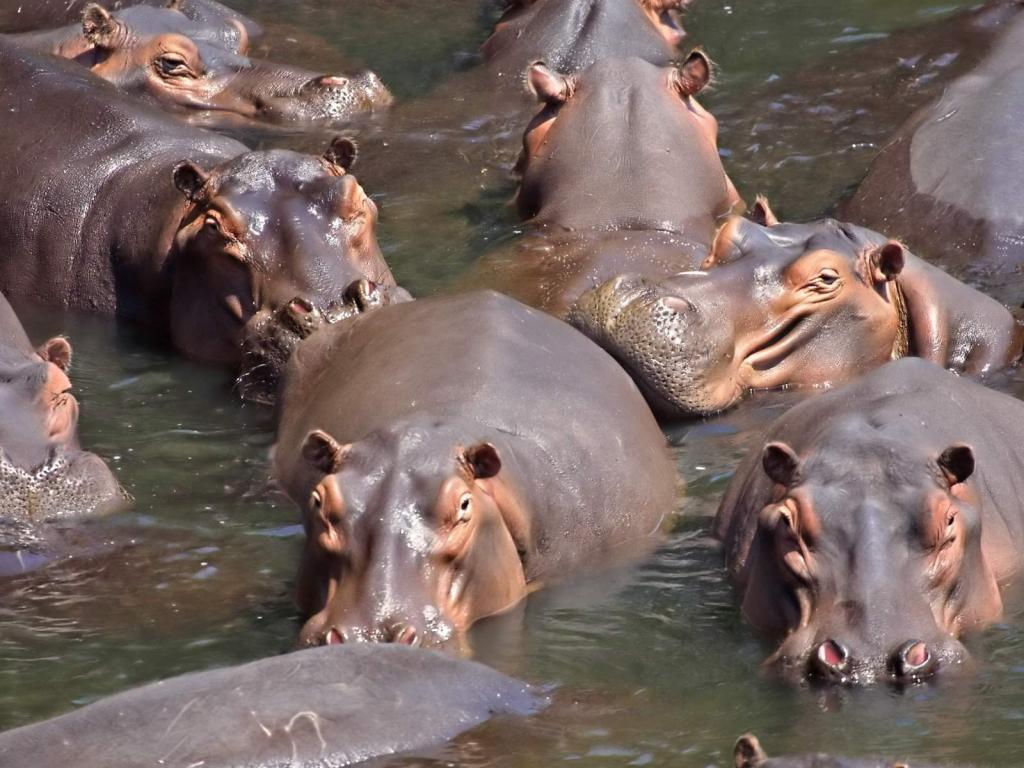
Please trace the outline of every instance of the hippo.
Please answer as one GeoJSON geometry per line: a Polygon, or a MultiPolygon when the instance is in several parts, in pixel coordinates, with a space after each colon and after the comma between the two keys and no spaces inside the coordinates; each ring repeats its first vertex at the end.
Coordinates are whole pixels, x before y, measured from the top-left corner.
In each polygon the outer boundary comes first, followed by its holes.
{"type": "Polygon", "coordinates": [[[635,56],[664,67],[674,61],[678,54],[677,47],[685,37],[677,15],[688,4],[688,0],[511,0],[491,35],[480,49],[488,68],[494,76],[508,80],[518,80],[524,68],[535,61],[543,61],[560,71],[577,72],[603,58],[635,56]]]}
{"type": "Polygon", "coordinates": [[[651,549],[676,502],[677,476],[662,433],[632,381],[606,353],[565,323],[491,291],[397,303],[320,330],[300,345],[288,365],[279,402],[279,433],[273,452],[273,476],[301,510],[307,539],[298,582],[298,604],[307,621],[298,640],[303,645],[377,641],[459,648],[466,629],[478,619],[508,610],[532,590],[586,567],[621,561],[651,549]]]}
{"type": "Polygon", "coordinates": [[[54,337],[35,350],[7,299],[0,293],[0,576],[20,572],[38,564],[52,537],[52,524],[60,524],[113,512],[127,499],[104,460],[94,454],[81,450],[77,434],[79,409],[68,374],[73,350],[66,338],[54,337]]]}
{"type": "Polygon", "coordinates": [[[659,277],[695,266],[703,257],[721,221],[740,200],[720,161],[716,145],[717,122],[694,98],[713,76],[711,62],[701,50],[694,50],[680,67],[659,67],[637,58],[601,60],[576,75],[562,75],[539,63],[530,67],[530,86],[544,105],[526,129],[518,169],[521,179],[516,201],[520,216],[528,221],[531,230],[506,248],[482,259],[480,282],[554,314],[562,316],[581,293],[626,270],[659,277]],[[596,148],[615,161],[593,162],[596,148]]]}
{"type": "Polygon", "coordinates": [[[375,758],[439,745],[495,716],[527,716],[543,709],[547,699],[533,688],[477,663],[429,650],[396,646],[366,646],[308,649],[239,666],[192,673],[120,693],[49,720],[0,733],[0,763],[7,768],[141,768],[154,765],[199,766],[206,768],[235,768],[347,766],[375,758]]]}
{"type": "Polygon", "coordinates": [[[365,279],[387,291],[396,284],[376,240],[377,209],[350,171],[358,153],[353,141],[338,136],[320,157],[283,150],[251,151],[240,142],[167,119],[71,63],[30,52],[13,43],[0,41],[0,61],[8,74],[0,88],[0,104],[5,112],[0,229],[8,254],[0,264],[0,290],[35,301],[111,315],[144,327],[193,359],[236,366],[244,364],[243,350],[274,334],[282,312],[305,316],[315,310],[331,317],[339,311],[353,282],[365,279]],[[39,125],[62,125],[60,132],[38,132],[39,125]],[[71,108],[77,119],[65,119],[71,108]]]}
{"type": "Polygon", "coordinates": [[[571,322],[615,356],[630,371],[659,415],[674,418],[715,413],[734,405],[750,390],[793,386],[817,386],[842,382],[895,358],[916,355],[966,375],[983,375],[1018,361],[1024,349],[1024,330],[1006,307],[910,253],[903,245],[868,229],[830,219],[803,224],[779,223],[763,197],[753,208],[761,223],[734,215],[720,231],[702,269],[652,281],[636,275],[621,275],[584,294],[568,314],[571,322]]]}
{"type": "Polygon", "coordinates": [[[896,234],[931,261],[1005,301],[1019,304],[1024,293],[1024,207],[1018,194],[1018,181],[1024,169],[1024,149],[1019,144],[1018,127],[1024,117],[1024,78],[1020,65],[1024,59],[1024,16],[1018,15],[1006,24],[991,53],[974,69],[950,84],[936,101],[917,112],[880,152],[851,200],[842,208],[844,215],[896,234]]]}
{"type": "Polygon", "coordinates": [[[892,760],[877,758],[852,758],[840,757],[822,753],[769,757],[761,746],[757,737],[752,734],[745,734],[737,740],[734,749],[734,768],[929,768],[929,766],[916,761],[892,760]]]}
{"type": "Polygon", "coordinates": [[[958,637],[996,621],[1002,610],[1001,588],[1019,571],[1024,544],[1024,513],[1019,481],[1024,462],[1024,403],[924,360],[907,358],[888,363],[855,382],[801,402],[769,427],[762,446],[747,455],[728,486],[714,522],[714,534],[723,543],[729,574],[739,587],[744,615],[760,632],[783,640],[766,664],[786,677],[852,685],[888,681],[904,684],[923,680],[940,671],[963,667],[968,657],[958,637]]]}
{"type": "Polygon", "coordinates": [[[195,22],[176,8],[131,7],[112,13],[95,3],[86,6],[80,24],[49,31],[27,33],[14,37],[20,44],[77,61],[128,93],[144,97],[170,109],[201,115],[203,122],[217,123],[236,118],[268,123],[329,122],[345,120],[355,114],[390,105],[393,97],[372,71],[350,77],[326,75],[244,56],[248,43],[244,26],[233,17],[217,24],[207,21],[195,22]]]}

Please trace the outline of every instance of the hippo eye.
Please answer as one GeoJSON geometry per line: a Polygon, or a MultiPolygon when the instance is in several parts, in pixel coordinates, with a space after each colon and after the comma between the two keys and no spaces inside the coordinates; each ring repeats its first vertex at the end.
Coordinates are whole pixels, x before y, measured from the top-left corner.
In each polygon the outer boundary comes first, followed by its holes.
{"type": "Polygon", "coordinates": [[[165,54],[157,59],[157,65],[161,74],[168,76],[182,76],[190,74],[187,62],[181,56],[174,54],[165,54]]]}
{"type": "Polygon", "coordinates": [[[461,523],[468,522],[470,518],[472,505],[472,495],[467,492],[462,495],[459,502],[459,511],[457,517],[456,522],[461,523]]]}
{"type": "Polygon", "coordinates": [[[835,270],[829,269],[823,269],[817,278],[826,286],[830,286],[839,280],[839,275],[835,270]]]}
{"type": "Polygon", "coordinates": [[[204,222],[204,226],[208,229],[214,232],[221,233],[222,229],[221,223],[219,219],[211,215],[206,215],[204,222]]]}

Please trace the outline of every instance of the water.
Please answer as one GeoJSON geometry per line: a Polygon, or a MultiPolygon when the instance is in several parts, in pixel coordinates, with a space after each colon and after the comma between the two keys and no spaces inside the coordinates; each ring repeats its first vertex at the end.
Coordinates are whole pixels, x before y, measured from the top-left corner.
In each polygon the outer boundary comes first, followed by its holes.
{"type": "MultiPolygon", "coordinates": [[[[834,691],[789,687],[764,676],[759,667],[769,650],[742,621],[707,528],[732,469],[763,427],[801,393],[761,395],[720,420],[675,426],[669,432],[689,488],[683,516],[658,554],[635,568],[582,580],[536,594],[514,614],[481,623],[471,637],[478,658],[525,679],[556,687],[552,712],[526,723],[493,723],[442,749],[393,762],[408,764],[639,766],[699,767],[731,765],[731,742],[741,731],[754,730],[771,753],[825,749],[852,754],[884,753],[983,765],[1019,764],[1024,703],[1024,602],[1010,594],[1005,622],[967,641],[976,662],[971,672],[924,687],[834,691]]],[[[145,681],[287,651],[299,626],[290,595],[301,539],[294,508],[268,486],[264,459],[273,439],[268,412],[233,399],[227,374],[183,362],[100,320],[19,306],[33,339],[67,331],[75,346],[74,380],[82,401],[82,443],[107,458],[136,500],[129,512],[77,529],[83,555],[39,572],[0,583],[0,728],[31,722],[145,681]]],[[[399,279],[420,296],[453,288],[481,252],[516,235],[509,175],[528,102],[480,99],[473,54],[497,14],[481,0],[294,0],[271,3],[239,0],[238,7],[269,25],[266,48],[279,58],[321,69],[366,64],[379,72],[405,104],[355,127],[364,152],[357,172],[382,208],[380,239],[399,279]]],[[[796,219],[827,213],[864,172],[878,146],[899,122],[969,63],[972,53],[936,32],[913,32],[949,16],[957,4],[932,0],[891,0],[718,2],[699,0],[687,21],[691,41],[705,44],[721,67],[717,88],[703,100],[720,118],[722,155],[742,194],[767,191],[779,212],[796,219]]],[[[250,142],[313,149],[325,144],[325,135],[249,134],[250,142]]],[[[1024,394],[1024,373],[999,382],[1009,392],[1024,394]]]]}

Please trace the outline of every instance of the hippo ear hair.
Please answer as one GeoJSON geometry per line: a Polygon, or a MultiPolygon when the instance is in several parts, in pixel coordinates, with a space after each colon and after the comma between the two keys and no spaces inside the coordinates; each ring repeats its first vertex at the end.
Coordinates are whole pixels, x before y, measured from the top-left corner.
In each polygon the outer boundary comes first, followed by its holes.
{"type": "Polygon", "coordinates": [[[765,472],[773,481],[788,488],[794,484],[798,476],[799,464],[799,458],[790,446],[782,442],[770,442],[764,446],[762,454],[762,465],[765,472]]]}
{"type": "Polygon", "coordinates": [[[566,102],[572,93],[572,85],[570,79],[563,75],[548,68],[544,62],[538,61],[529,66],[527,73],[527,80],[530,90],[541,102],[551,105],[566,102]]]}
{"type": "Polygon", "coordinates": [[[695,48],[688,56],[686,60],[677,69],[676,86],[681,96],[686,97],[695,95],[705,88],[712,79],[714,71],[712,61],[702,48],[695,48]]]}
{"type": "Polygon", "coordinates": [[[778,225],[779,221],[775,214],[772,210],[767,197],[762,194],[758,194],[750,213],[750,219],[761,226],[770,227],[778,225]]]}
{"type": "Polygon", "coordinates": [[[47,341],[43,346],[39,348],[38,353],[43,359],[54,364],[63,371],[69,370],[72,358],[72,347],[68,340],[64,337],[58,336],[47,341]]]}
{"type": "Polygon", "coordinates": [[[894,240],[891,240],[876,249],[871,255],[871,265],[873,276],[876,282],[888,282],[896,279],[903,269],[905,262],[905,250],[902,244],[894,240]]]}
{"type": "Polygon", "coordinates": [[[326,161],[336,166],[345,172],[349,172],[356,162],[358,155],[358,147],[356,143],[352,138],[344,136],[337,136],[332,141],[328,148],[324,152],[323,157],[326,161]]]}
{"type": "Polygon", "coordinates": [[[471,479],[486,479],[496,476],[501,469],[502,463],[498,451],[494,445],[488,442],[481,442],[467,448],[462,452],[459,462],[462,469],[471,479]]]}
{"type": "Polygon", "coordinates": [[[734,764],[735,768],[755,768],[763,763],[767,760],[767,756],[755,735],[749,733],[741,735],[734,746],[734,764]]]}
{"type": "Polygon", "coordinates": [[[332,436],[321,430],[314,430],[308,434],[302,447],[302,456],[307,462],[318,470],[327,475],[336,473],[342,466],[351,446],[338,443],[332,436]]]}
{"type": "Polygon", "coordinates": [[[178,164],[173,170],[173,180],[176,188],[184,194],[186,198],[194,202],[200,202],[205,196],[205,191],[210,175],[193,162],[185,161],[178,164]]]}
{"type": "Polygon", "coordinates": [[[99,48],[109,47],[115,38],[119,27],[119,22],[101,5],[94,3],[90,3],[83,9],[82,24],[83,34],[92,45],[99,48]]]}
{"type": "Polygon", "coordinates": [[[951,486],[965,481],[973,474],[976,464],[975,456],[972,448],[964,444],[954,444],[943,451],[938,458],[937,462],[951,486]]]}

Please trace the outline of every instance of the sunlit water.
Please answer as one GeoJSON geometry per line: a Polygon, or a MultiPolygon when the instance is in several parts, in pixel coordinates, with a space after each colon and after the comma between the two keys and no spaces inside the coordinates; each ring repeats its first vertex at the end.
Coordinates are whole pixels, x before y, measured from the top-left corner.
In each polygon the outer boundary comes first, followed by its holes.
{"type": "MultiPolygon", "coordinates": [[[[902,690],[829,691],[785,686],[765,676],[759,666],[769,649],[743,623],[706,528],[735,464],[766,424],[802,393],[762,395],[723,418],[668,430],[689,488],[682,515],[665,545],[649,561],[627,571],[584,579],[534,595],[519,612],[480,624],[471,637],[478,658],[507,672],[555,689],[553,710],[526,723],[493,723],[420,760],[492,766],[573,765],[731,765],[731,742],[741,731],[754,730],[772,752],[827,749],[852,754],[887,753],[982,765],[1020,764],[1024,710],[1024,603],[1011,595],[1006,622],[969,641],[976,668],[954,680],[902,690]]],[[[136,501],[130,511],[76,530],[76,558],[0,584],[0,728],[31,722],[145,681],[288,651],[299,627],[290,596],[301,537],[295,510],[267,484],[265,459],[273,439],[268,412],[234,399],[227,374],[182,362],[104,321],[20,306],[34,339],[67,332],[75,345],[74,381],[82,400],[82,442],[108,459],[136,501]]],[[[481,253],[518,231],[508,203],[514,187],[509,175],[528,102],[505,108],[474,101],[474,53],[496,15],[479,0],[246,1],[237,5],[269,25],[267,48],[280,58],[320,68],[368,64],[381,74],[405,104],[353,128],[365,150],[357,172],[382,208],[380,239],[398,277],[419,296],[450,288],[481,253]]],[[[703,101],[720,116],[722,154],[743,195],[764,190],[789,217],[826,213],[859,178],[887,133],[956,68],[958,56],[932,55],[915,70],[893,65],[890,76],[901,81],[902,103],[878,106],[877,116],[844,99],[844,86],[854,89],[863,45],[884,44],[893,30],[935,23],[956,6],[931,0],[698,2],[687,23],[692,42],[704,44],[722,67],[717,86],[703,101]],[[851,76],[828,84],[820,73],[842,65],[851,76]]],[[[313,149],[325,135],[249,134],[250,141],[313,149]]],[[[999,383],[1010,392],[1024,393],[1024,374],[999,383]]]]}

